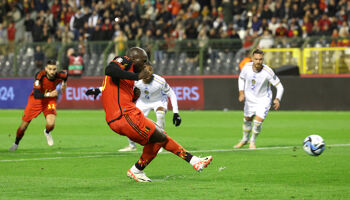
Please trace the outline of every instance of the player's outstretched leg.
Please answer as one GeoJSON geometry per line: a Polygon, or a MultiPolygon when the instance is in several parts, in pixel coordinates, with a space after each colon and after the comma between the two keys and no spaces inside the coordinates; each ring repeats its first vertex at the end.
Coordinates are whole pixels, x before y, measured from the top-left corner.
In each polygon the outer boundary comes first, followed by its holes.
{"type": "Polygon", "coordinates": [[[22,138],[23,138],[25,131],[29,124],[29,122],[23,121],[22,122],[19,128],[17,129],[15,142],[9,149],[9,151],[16,151],[18,148],[19,143],[22,138]]]}
{"type": "Polygon", "coordinates": [[[252,129],[252,121],[247,121],[245,118],[244,121],[242,128],[243,132],[243,136],[240,142],[233,147],[235,148],[239,148],[243,147],[247,143],[249,139],[249,135],[252,129]]]}
{"type": "Polygon", "coordinates": [[[252,129],[252,135],[250,139],[249,149],[256,149],[256,145],[255,142],[257,137],[261,131],[262,126],[262,122],[255,120],[254,121],[254,125],[252,129]]]}
{"type": "Polygon", "coordinates": [[[129,144],[129,145],[123,148],[118,150],[120,152],[124,152],[135,151],[137,150],[136,143],[129,139],[128,138],[129,144]]]}
{"type": "Polygon", "coordinates": [[[213,156],[209,156],[202,158],[198,157],[191,154],[174,140],[170,137],[167,134],[167,140],[163,147],[168,151],[169,151],[178,156],[184,160],[191,164],[196,171],[200,172],[210,164],[213,158],[211,157],[213,156]]]}
{"type": "Polygon", "coordinates": [[[162,147],[168,151],[169,151],[191,164],[196,171],[200,172],[210,164],[212,160],[212,156],[208,156],[203,158],[198,157],[191,154],[175,141],[166,134],[166,141],[164,142],[149,143],[144,146],[143,152],[140,158],[130,170],[127,173],[128,176],[138,182],[150,182],[151,180],[147,177],[143,171],[148,164],[155,158],[160,148],[162,147]]]}

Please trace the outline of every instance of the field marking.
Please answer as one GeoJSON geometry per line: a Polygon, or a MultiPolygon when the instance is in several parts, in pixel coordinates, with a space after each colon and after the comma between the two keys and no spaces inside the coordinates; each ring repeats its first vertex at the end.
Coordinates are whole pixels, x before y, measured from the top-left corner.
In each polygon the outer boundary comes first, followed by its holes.
{"type": "MultiPolygon", "coordinates": [[[[97,158],[101,157],[116,156],[114,155],[92,155],[88,156],[72,156],[58,157],[54,157],[38,158],[21,159],[11,160],[0,160],[0,162],[14,162],[25,161],[29,161],[46,160],[53,160],[57,159],[74,158],[97,158]]],[[[117,155],[120,156],[128,156],[126,155],[117,155]]]]}
{"type": "MultiPolygon", "coordinates": [[[[91,154],[100,154],[98,155],[93,155],[73,156],[65,156],[53,157],[35,158],[6,160],[0,160],[0,162],[14,162],[27,161],[48,160],[64,159],[69,158],[95,158],[106,157],[111,156],[109,157],[118,156],[126,156],[129,154],[138,154],[142,153],[139,151],[135,151],[137,152],[125,152],[121,153],[113,152],[71,152],[73,153],[67,152],[63,152],[41,153],[20,153],[10,152],[5,154],[20,155],[30,154],[43,155],[47,155],[68,154],[74,155],[91,154]]],[[[199,153],[220,152],[241,151],[248,151],[265,150],[286,149],[291,148],[295,148],[297,147],[295,146],[278,146],[276,147],[265,147],[257,148],[254,150],[243,148],[245,149],[225,149],[203,150],[197,150],[191,151],[189,152],[199,153]]],[[[326,145],[330,147],[350,146],[350,144],[329,144],[331,145],[326,145]]],[[[163,152],[159,154],[170,154],[170,152],[163,152]]],[[[300,146],[296,148],[302,148],[300,146]]]]}

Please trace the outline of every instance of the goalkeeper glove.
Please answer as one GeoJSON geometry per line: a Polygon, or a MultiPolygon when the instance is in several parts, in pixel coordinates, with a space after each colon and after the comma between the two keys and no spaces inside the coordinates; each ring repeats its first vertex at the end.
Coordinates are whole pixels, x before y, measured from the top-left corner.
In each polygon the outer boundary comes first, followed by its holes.
{"type": "Polygon", "coordinates": [[[173,118],[173,123],[175,126],[179,126],[181,123],[181,118],[178,113],[174,113],[173,118]]]}
{"type": "Polygon", "coordinates": [[[100,88],[96,88],[94,89],[90,89],[85,92],[85,93],[87,96],[92,95],[94,95],[94,99],[96,100],[97,96],[102,92],[98,89],[100,88]]]}

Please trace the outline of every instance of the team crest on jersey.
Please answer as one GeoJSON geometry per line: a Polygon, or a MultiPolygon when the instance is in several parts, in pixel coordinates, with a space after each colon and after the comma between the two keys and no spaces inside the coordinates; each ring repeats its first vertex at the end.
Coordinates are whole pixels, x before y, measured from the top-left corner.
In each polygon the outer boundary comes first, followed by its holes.
{"type": "Polygon", "coordinates": [[[255,85],[256,82],[253,78],[252,83],[252,85],[255,85]]]}
{"type": "Polygon", "coordinates": [[[147,95],[150,93],[148,92],[150,91],[146,90],[143,92],[147,95]]]}
{"type": "Polygon", "coordinates": [[[40,85],[40,81],[38,80],[36,80],[34,84],[35,86],[39,86],[40,85]]]}
{"type": "Polygon", "coordinates": [[[274,74],[273,79],[276,80],[277,76],[275,75],[274,74]]]}

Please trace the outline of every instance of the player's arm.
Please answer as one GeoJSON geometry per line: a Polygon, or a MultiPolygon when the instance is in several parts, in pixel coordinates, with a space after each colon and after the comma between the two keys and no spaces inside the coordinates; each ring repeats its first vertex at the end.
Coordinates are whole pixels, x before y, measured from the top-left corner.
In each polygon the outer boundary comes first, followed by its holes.
{"type": "Polygon", "coordinates": [[[68,74],[67,70],[63,70],[57,73],[58,77],[58,78],[62,79],[61,86],[60,85],[60,89],[63,93],[66,89],[67,87],[68,74]]]}
{"type": "Polygon", "coordinates": [[[141,90],[139,88],[135,87],[134,88],[133,92],[134,92],[133,100],[131,101],[136,102],[137,101],[141,94],[141,90]]]}
{"type": "Polygon", "coordinates": [[[41,89],[36,89],[35,87],[33,95],[35,99],[40,99],[48,97],[56,97],[58,94],[59,93],[55,90],[54,90],[50,92],[43,93],[39,90],[41,89]]]}
{"type": "Polygon", "coordinates": [[[46,93],[41,92],[42,84],[42,80],[45,74],[42,70],[35,75],[35,79],[33,87],[33,95],[35,99],[42,99],[46,97],[56,97],[58,94],[56,90],[50,92],[46,92],[46,93]]]}
{"type": "Polygon", "coordinates": [[[117,57],[107,66],[105,71],[105,75],[110,76],[113,78],[121,79],[134,80],[139,80],[148,77],[149,71],[144,69],[139,73],[137,73],[126,71],[131,68],[132,62],[123,57],[117,57]]]}
{"type": "Polygon", "coordinates": [[[61,86],[61,91],[64,92],[66,90],[67,86],[67,82],[66,81],[62,81],[61,86]]]}
{"type": "Polygon", "coordinates": [[[275,98],[273,102],[274,104],[274,109],[277,110],[278,110],[280,106],[280,102],[282,98],[284,92],[284,88],[281,82],[280,82],[276,85],[275,86],[277,90],[277,93],[275,98]]]}
{"type": "Polygon", "coordinates": [[[245,99],[244,88],[245,84],[245,80],[240,76],[238,79],[239,95],[239,99],[238,97],[239,102],[243,102],[245,99]]]}
{"type": "Polygon", "coordinates": [[[177,99],[175,92],[172,89],[166,82],[163,88],[163,92],[168,95],[169,99],[170,97],[172,107],[173,109],[173,123],[175,126],[179,126],[181,123],[181,118],[179,114],[177,99]]]}
{"type": "Polygon", "coordinates": [[[274,106],[273,104],[273,106],[275,110],[278,110],[280,106],[280,102],[282,99],[283,94],[284,92],[284,88],[278,77],[274,74],[273,74],[269,80],[270,84],[271,83],[275,88],[276,86],[277,92],[275,99],[273,101],[274,106]]]}

